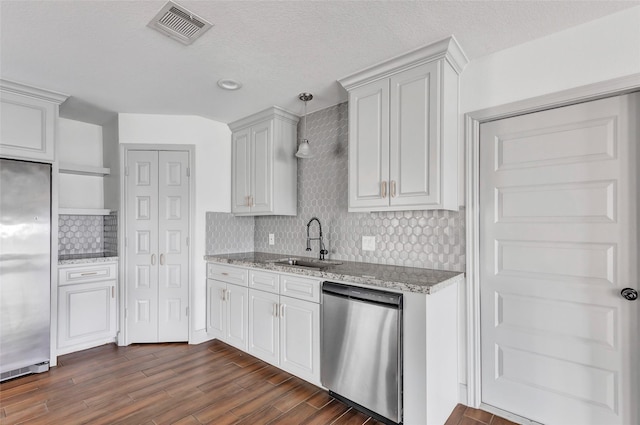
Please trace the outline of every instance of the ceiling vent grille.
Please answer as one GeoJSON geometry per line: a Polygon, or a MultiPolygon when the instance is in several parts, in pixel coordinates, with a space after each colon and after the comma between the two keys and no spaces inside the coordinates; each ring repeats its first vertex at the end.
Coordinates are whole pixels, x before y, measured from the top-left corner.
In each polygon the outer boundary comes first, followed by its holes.
{"type": "Polygon", "coordinates": [[[211,23],[171,1],[169,1],[148,24],[147,26],[156,30],[186,45],[191,44],[205,32],[213,26],[211,23]]]}

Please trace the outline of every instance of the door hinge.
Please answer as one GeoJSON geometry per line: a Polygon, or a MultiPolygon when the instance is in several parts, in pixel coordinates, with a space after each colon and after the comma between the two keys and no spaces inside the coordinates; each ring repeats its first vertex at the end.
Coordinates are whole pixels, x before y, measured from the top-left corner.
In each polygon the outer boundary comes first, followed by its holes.
{"type": "Polygon", "coordinates": [[[186,237],[186,245],[189,246],[190,240],[189,242],[189,237],[186,237]]]}
{"type": "Polygon", "coordinates": [[[124,310],[124,314],[125,320],[128,316],[128,308],[125,308],[124,310]]]}
{"type": "Polygon", "coordinates": [[[186,316],[189,316],[189,308],[187,305],[186,310],[186,316]]]}
{"type": "Polygon", "coordinates": [[[124,240],[124,246],[127,247],[128,243],[128,237],[125,237],[124,240]]]}
{"type": "Polygon", "coordinates": [[[127,166],[125,166],[125,171],[124,169],[125,175],[125,176],[129,176],[129,167],[127,166]]]}
{"type": "Polygon", "coordinates": [[[187,167],[186,169],[186,173],[187,177],[190,177],[190,167],[187,167]]]}

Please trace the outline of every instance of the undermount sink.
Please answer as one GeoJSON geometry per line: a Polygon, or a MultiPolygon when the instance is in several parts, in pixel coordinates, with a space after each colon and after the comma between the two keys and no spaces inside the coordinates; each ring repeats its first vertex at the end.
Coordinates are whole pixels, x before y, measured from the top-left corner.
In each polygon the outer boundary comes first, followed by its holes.
{"type": "Polygon", "coordinates": [[[287,266],[298,267],[310,268],[317,269],[323,269],[328,267],[343,264],[340,262],[327,260],[323,260],[303,258],[287,257],[289,258],[285,258],[273,261],[274,264],[287,266]]]}

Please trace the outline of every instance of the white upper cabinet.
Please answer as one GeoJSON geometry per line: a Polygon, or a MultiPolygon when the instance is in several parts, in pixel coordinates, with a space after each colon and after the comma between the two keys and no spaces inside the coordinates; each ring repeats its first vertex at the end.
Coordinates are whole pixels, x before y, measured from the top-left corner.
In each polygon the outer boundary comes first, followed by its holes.
{"type": "Polygon", "coordinates": [[[441,209],[458,210],[458,77],[467,60],[454,38],[450,37],[437,43],[411,52],[345,78],[338,81],[349,91],[349,212],[441,209]]]}
{"type": "Polygon", "coordinates": [[[232,213],[236,215],[296,215],[297,201],[297,160],[295,156],[298,117],[279,108],[274,107],[229,124],[232,134],[232,213]]]}
{"type": "Polygon", "coordinates": [[[55,140],[59,105],[67,99],[66,95],[35,88],[0,79],[0,156],[53,163],[55,155],[55,140]]]}

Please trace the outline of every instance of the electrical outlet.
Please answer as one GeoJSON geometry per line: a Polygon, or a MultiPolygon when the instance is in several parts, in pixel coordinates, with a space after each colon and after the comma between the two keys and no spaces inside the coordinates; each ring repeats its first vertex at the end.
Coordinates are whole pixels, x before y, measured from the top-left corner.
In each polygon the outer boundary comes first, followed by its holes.
{"type": "Polygon", "coordinates": [[[375,249],[375,236],[363,236],[362,239],[362,250],[365,251],[374,251],[375,249]]]}
{"type": "Polygon", "coordinates": [[[274,245],[275,243],[275,235],[273,233],[269,233],[269,245],[274,245]]]}

